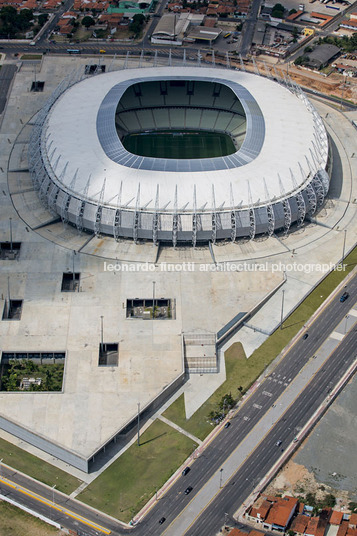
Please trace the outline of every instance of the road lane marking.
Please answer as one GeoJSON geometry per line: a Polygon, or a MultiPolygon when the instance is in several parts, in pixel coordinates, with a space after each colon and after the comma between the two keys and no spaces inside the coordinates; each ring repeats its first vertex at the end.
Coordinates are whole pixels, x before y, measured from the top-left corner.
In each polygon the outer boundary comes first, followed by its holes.
{"type": "Polygon", "coordinates": [[[90,521],[83,517],[78,514],[76,514],[70,510],[59,506],[47,499],[8,479],[0,476],[0,482],[11,488],[16,490],[23,494],[28,496],[49,507],[77,520],[86,525],[107,535],[112,534],[110,530],[105,528],[98,524],[90,521]]]}
{"type": "MultiPolygon", "coordinates": [[[[330,358],[340,345],[340,343],[332,350],[310,378],[298,392],[276,421],[267,431],[260,441],[255,446],[248,456],[241,463],[226,481],[223,486],[219,489],[217,491],[201,510],[196,515],[190,524],[185,530],[184,535],[186,534],[198,519],[207,509],[220,493],[230,482],[237,474],[243,465],[249,460],[256,450],[262,443],[268,435],[275,427],[279,421],[283,422],[283,418],[296,401],[302,396],[302,400],[308,397],[305,391],[314,379],[316,374],[323,371],[323,367],[328,364],[330,358]]],[[[175,519],[168,525],[163,534],[165,534],[182,515],[183,513],[215,476],[217,479],[217,470],[197,493],[175,519]]],[[[258,421],[245,437],[245,441],[252,434],[254,430],[264,418],[269,414],[271,410],[268,410],[258,421]]],[[[225,464],[232,457],[240,446],[242,442],[240,442],[224,462],[225,464]]],[[[286,392],[285,389],[279,396],[276,401],[276,403],[281,399],[286,392]]],[[[300,372],[308,366],[307,362],[303,367],[300,372]]],[[[284,453],[277,462],[284,457],[284,453]]],[[[244,420],[248,420],[250,418],[244,418],[244,420]]]]}

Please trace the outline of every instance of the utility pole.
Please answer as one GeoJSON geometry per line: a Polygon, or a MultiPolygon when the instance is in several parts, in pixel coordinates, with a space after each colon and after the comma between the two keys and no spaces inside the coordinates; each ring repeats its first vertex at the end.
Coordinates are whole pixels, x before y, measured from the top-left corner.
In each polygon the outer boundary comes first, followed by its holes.
{"type": "Polygon", "coordinates": [[[76,252],[77,251],[73,250],[73,291],[75,291],[75,258],[76,252]]]}
{"type": "Polygon", "coordinates": [[[341,264],[342,266],[344,262],[345,252],[346,238],[347,232],[347,228],[346,230],[345,228],[344,233],[343,247],[342,258],[341,264]]]}
{"type": "Polygon", "coordinates": [[[103,315],[99,318],[101,318],[101,355],[103,352],[104,347],[103,340],[103,315]]]}
{"type": "Polygon", "coordinates": [[[8,303],[7,314],[7,318],[10,319],[11,317],[11,303],[10,286],[10,276],[8,276],[8,303]]]}
{"type": "Polygon", "coordinates": [[[137,419],[137,445],[140,446],[140,402],[137,403],[138,408],[137,419]]]}
{"type": "Polygon", "coordinates": [[[280,329],[284,328],[283,327],[283,322],[284,306],[284,297],[285,291],[283,288],[282,292],[282,296],[281,311],[281,320],[280,329]]]}
{"type": "Polygon", "coordinates": [[[10,216],[9,220],[10,228],[10,253],[13,253],[13,247],[12,230],[12,219],[10,216]]]}

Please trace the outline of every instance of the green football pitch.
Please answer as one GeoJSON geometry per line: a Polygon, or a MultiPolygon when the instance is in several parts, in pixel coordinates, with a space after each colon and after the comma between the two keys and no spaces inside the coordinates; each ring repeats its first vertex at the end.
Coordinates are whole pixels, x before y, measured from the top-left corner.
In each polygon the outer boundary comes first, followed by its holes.
{"type": "Polygon", "coordinates": [[[209,158],[228,155],[236,151],[235,147],[231,139],[228,135],[214,132],[203,132],[175,131],[171,130],[157,132],[130,134],[124,137],[122,141],[125,148],[130,152],[137,155],[161,158],[184,159],[194,159],[209,158]]]}

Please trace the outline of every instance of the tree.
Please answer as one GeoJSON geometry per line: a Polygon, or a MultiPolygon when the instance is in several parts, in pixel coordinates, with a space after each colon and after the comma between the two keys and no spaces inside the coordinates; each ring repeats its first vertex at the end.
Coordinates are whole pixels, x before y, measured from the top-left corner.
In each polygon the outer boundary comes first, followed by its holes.
{"type": "Polygon", "coordinates": [[[336,498],[333,494],[329,493],[331,494],[326,494],[322,502],[324,507],[329,507],[333,508],[336,504],[336,498]]]}
{"type": "Polygon", "coordinates": [[[48,19],[48,14],[40,14],[38,17],[38,23],[40,26],[40,27],[44,26],[45,22],[46,23],[48,19]]]}
{"type": "Polygon", "coordinates": [[[272,9],[272,17],[277,18],[281,18],[281,20],[284,16],[285,9],[283,5],[279,3],[278,3],[274,5],[272,9]]]}
{"type": "Polygon", "coordinates": [[[227,412],[231,407],[233,407],[235,402],[231,394],[232,393],[230,393],[223,396],[219,404],[219,407],[222,412],[223,410],[223,413],[227,412]]]}
{"type": "Polygon", "coordinates": [[[95,23],[94,19],[90,16],[86,16],[82,19],[81,24],[84,26],[88,29],[89,27],[94,25],[95,23]]]}
{"type": "Polygon", "coordinates": [[[129,27],[130,32],[131,31],[137,36],[139,35],[141,31],[145,21],[145,19],[144,15],[140,14],[135,14],[131,23],[129,27]]]}
{"type": "Polygon", "coordinates": [[[17,12],[15,8],[11,6],[4,6],[0,11],[0,18],[4,25],[7,25],[14,24],[15,21],[17,16],[17,12]]]}
{"type": "Polygon", "coordinates": [[[352,513],[357,513],[357,502],[349,502],[348,506],[352,513]]]}

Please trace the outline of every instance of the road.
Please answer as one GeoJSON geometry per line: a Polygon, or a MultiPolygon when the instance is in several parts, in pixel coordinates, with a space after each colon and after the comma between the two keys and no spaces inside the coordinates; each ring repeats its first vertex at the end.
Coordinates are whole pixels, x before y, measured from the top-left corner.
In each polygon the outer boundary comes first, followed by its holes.
{"type": "Polygon", "coordinates": [[[253,0],[249,11],[248,16],[245,20],[242,33],[240,44],[240,50],[237,51],[241,53],[243,58],[246,58],[251,46],[254,33],[255,26],[257,21],[261,0],[253,0]]]}
{"type": "MultiPolygon", "coordinates": [[[[207,482],[215,472],[224,466],[225,461],[274,403],[349,310],[357,298],[357,276],[348,283],[349,298],[342,304],[338,296],[324,309],[309,328],[307,340],[300,337],[282,360],[237,413],[230,428],[223,430],[194,463],[189,474],[185,477],[180,477],[138,526],[130,530],[137,534],[160,535],[188,505],[192,499],[207,482]],[[183,493],[187,486],[192,486],[193,490],[188,497],[183,493]],[[164,526],[159,526],[158,521],[163,515],[166,519],[164,526]],[[267,390],[271,396],[266,396],[267,390]]],[[[302,427],[321,402],[326,398],[328,389],[336,383],[356,357],[357,345],[356,330],[347,336],[307,387],[285,414],[275,425],[263,443],[259,445],[251,444],[251,454],[230,483],[224,487],[204,514],[198,518],[187,534],[194,536],[201,534],[212,534],[224,523],[225,513],[231,515],[247,498],[256,484],[274,464],[281,454],[280,449],[275,446],[276,440],[281,440],[283,449],[296,435],[296,429],[302,427]]],[[[5,470],[4,475],[44,496],[49,500],[65,507],[110,530],[115,534],[124,534],[129,529],[122,529],[119,524],[101,515],[95,515],[83,505],[59,494],[54,490],[44,489],[40,483],[33,484],[18,474],[10,474],[5,470]]],[[[56,511],[56,520],[65,526],[74,529],[84,525],[70,516],[56,511]]],[[[37,502],[33,503],[33,499],[12,489],[11,494],[37,510],[37,502]]],[[[40,508],[50,517],[54,515],[50,506],[41,503],[40,508]]],[[[86,534],[95,534],[95,529],[86,526],[86,534]]],[[[0,489],[9,492],[9,488],[2,484],[0,489]]]]}
{"type": "MultiPolygon", "coordinates": [[[[265,439],[256,449],[253,456],[242,466],[231,481],[224,488],[204,513],[187,532],[187,536],[198,536],[205,533],[205,527],[210,527],[210,534],[215,534],[225,522],[225,512],[231,517],[239,505],[243,504],[255,486],[278,460],[282,453],[280,447],[277,447],[277,441],[282,441],[283,448],[292,442],[297,432],[314,413],[327,397],[331,388],[343,375],[346,370],[356,359],[357,347],[357,340],[356,331],[352,331],[346,337],[329,359],[327,363],[322,367],[296,401],[285,413],[265,439]]],[[[234,425],[240,433],[244,433],[242,423],[238,421],[234,425]]],[[[269,376],[268,381],[273,379],[269,376]]]]}

